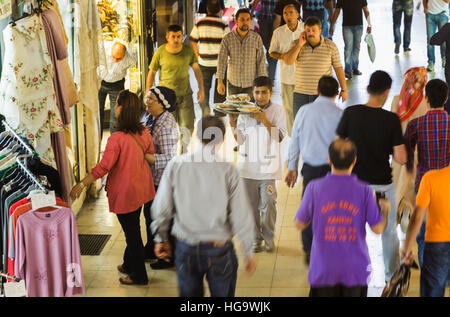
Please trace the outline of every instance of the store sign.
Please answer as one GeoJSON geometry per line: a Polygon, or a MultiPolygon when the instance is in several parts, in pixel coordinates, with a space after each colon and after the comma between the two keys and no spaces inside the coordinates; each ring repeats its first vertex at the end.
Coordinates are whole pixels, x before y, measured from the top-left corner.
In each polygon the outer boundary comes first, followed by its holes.
{"type": "Polygon", "coordinates": [[[0,0],[0,19],[6,18],[6,17],[11,15],[12,11],[11,2],[11,0],[0,0]]]}

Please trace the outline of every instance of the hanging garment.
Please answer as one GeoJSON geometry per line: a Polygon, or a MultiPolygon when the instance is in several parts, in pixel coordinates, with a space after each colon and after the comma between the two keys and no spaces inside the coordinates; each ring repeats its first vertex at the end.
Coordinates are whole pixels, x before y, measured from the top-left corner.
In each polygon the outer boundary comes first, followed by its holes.
{"type": "MultiPolygon", "coordinates": [[[[9,219],[8,242],[8,256],[7,263],[8,273],[11,277],[15,275],[15,242],[17,222],[19,217],[24,214],[32,210],[31,199],[27,197],[22,199],[18,201],[10,207],[9,212],[9,219]]],[[[59,197],[56,197],[57,206],[65,207],[70,208],[67,204],[63,202],[59,197]]],[[[45,212],[53,210],[55,208],[47,207],[37,210],[40,212],[45,212]]]]}
{"type": "Polygon", "coordinates": [[[42,159],[48,164],[56,168],[56,165],[52,148],[50,134],[56,132],[62,131],[63,124],[56,103],[55,91],[53,84],[53,69],[47,46],[44,29],[41,19],[36,14],[16,21],[16,26],[8,25],[3,33],[5,43],[7,43],[0,84],[0,113],[4,115],[8,123],[19,135],[27,137],[42,159]]]}
{"type": "MultiPolygon", "coordinates": [[[[71,113],[69,105],[69,99],[66,79],[67,79],[64,65],[64,61],[68,57],[66,45],[63,37],[64,33],[57,15],[53,10],[46,10],[41,14],[49,52],[52,61],[54,72],[53,81],[58,108],[60,112],[62,121],[64,125],[68,125],[71,120],[71,113]]],[[[69,196],[71,185],[70,180],[69,163],[65,140],[64,131],[51,134],[51,142],[57,168],[60,172],[61,182],[63,190],[63,199],[69,202],[69,196]]]]}
{"type": "Polygon", "coordinates": [[[42,19],[47,42],[48,49],[53,66],[54,71],[53,82],[55,90],[57,105],[60,112],[62,121],[65,126],[71,122],[71,115],[69,105],[68,93],[67,89],[66,74],[64,68],[63,60],[68,57],[67,49],[63,38],[63,34],[57,14],[52,10],[45,10],[42,14],[42,19]]]}
{"type": "Polygon", "coordinates": [[[79,242],[75,217],[71,209],[62,207],[53,211],[42,213],[33,210],[19,217],[17,224],[15,247],[16,254],[15,271],[17,277],[25,280],[28,297],[69,297],[76,294],[85,294],[84,281],[82,272],[79,242]]]}

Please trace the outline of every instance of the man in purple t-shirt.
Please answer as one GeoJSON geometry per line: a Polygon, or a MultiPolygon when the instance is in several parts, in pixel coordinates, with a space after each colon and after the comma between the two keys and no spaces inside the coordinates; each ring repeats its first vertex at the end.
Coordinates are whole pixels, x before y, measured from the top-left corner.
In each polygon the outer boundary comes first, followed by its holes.
{"type": "MultiPolygon", "coordinates": [[[[346,296],[366,297],[370,273],[370,261],[366,239],[366,221],[374,233],[380,234],[384,231],[387,221],[388,208],[382,207],[381,212],[377,205],[372,189],[369,185],[357,179],[356,175],[350,175],[356,162],[356,146],[350,140],[338,139],[329,146],[329,158],[332,171],[324,177],[310,182],[306,188],[302,201],[296,216],[297,229],[303,230],[312,221],[313,239],[309,270],[308,281],[311,287],[310,296],[315,297],[320,296],[333,297],[346,296]]],[[[383,202],[382,206],[390,205],[383,202]]]]}

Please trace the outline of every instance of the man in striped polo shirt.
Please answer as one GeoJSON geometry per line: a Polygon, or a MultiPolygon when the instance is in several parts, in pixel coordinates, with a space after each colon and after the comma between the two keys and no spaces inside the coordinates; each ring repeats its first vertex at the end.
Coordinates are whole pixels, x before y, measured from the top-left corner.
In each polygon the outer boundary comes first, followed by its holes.
{"type": "Polygon", "coordinates": [[[345,74],[341,63],[338,49],[332,41],[321,36],[321,22],[317,17],[313,16],[306,19],[304,26],[305,30],[300,36],[295,46],[287,52],[284,58],[284,62],[289,65],[296,63],[293,109],[294,119],[297,112],[300,107],[306,104],[311,103],[317,98],[317,88],[319,79],[325,75],[332,76],[332,67],[333,67],[339,82],[341,90],[339,96],[344,102],[347,98],[345,74]]]}
{"type": "MultiPolygon", "coordinates": [[[[202,116],[210,115],[210,109],[209,105],[210,97],[210,90],[212,83],[213,75],[216,73],[217,67],[218,56],[220,48],[220,44],[225,34],[229,32],[229,29],[227,25],[218,15],[220,11],[220,6],[218,0],[208,0],[207,5],[207,16],[196,23],[190,35],[190,37],[194,51],[198,59],[198,61],[203,77],[203,82],[205,93],[205,99],[200,104],[202,111],[202,116]]],[[[217,87],[217,78],[214,90],[214,102],[219,103],[225,101],[225,96],[219,94],[216,89],[217,87]]]]}

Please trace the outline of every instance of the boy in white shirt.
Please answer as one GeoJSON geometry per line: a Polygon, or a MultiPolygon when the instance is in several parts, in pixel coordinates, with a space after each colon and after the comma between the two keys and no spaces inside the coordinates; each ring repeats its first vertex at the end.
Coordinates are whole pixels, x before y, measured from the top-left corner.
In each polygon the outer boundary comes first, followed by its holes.
{"type": "Polygon", "coordinates": [[[276,199],[277,195],[275,181],[281,179],[283,168],[280,153],[280,143],[287,134],[286,119],[285,111],[281,105],[271,102],[273,84],[270,78],[263,76],[255,79],[253,87],[253,96],[257,105],[262,109],[259,113],[248,115],[229,115],[231,128],[234,128],[234,137],[239,145],[239,150],[237,162],[237,167],[244,182],[255,215],[256,233],[254,252],[262,252],[262,241],[265,240],[265,249],[268,253],[274,250],[274,232],[277,212],[276,207],[276,199]]]}

